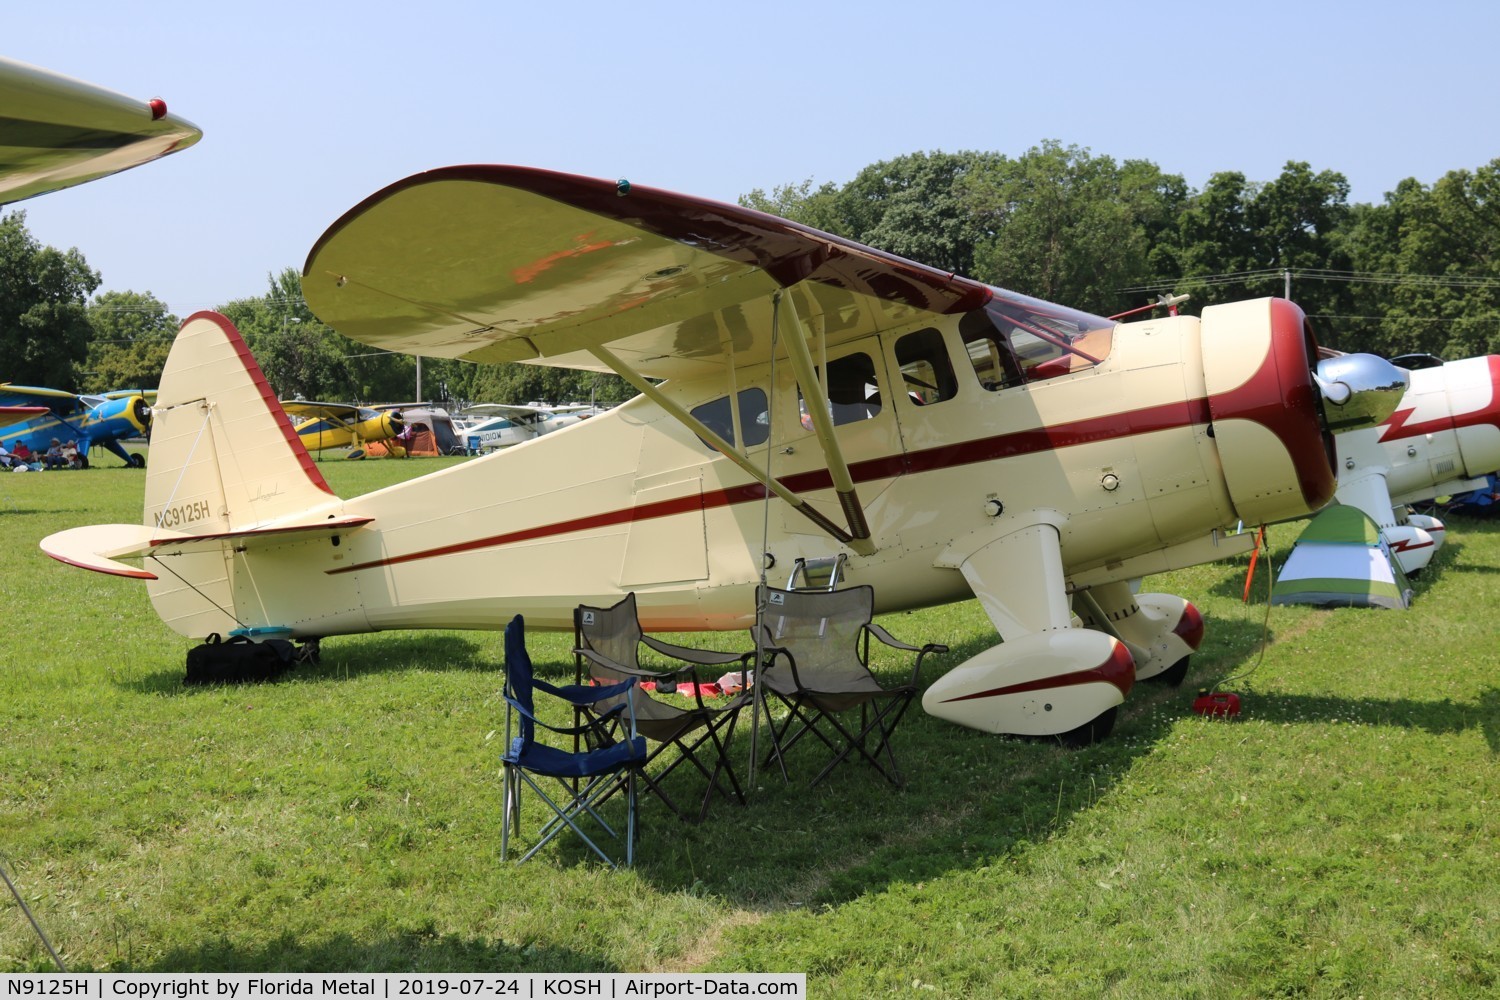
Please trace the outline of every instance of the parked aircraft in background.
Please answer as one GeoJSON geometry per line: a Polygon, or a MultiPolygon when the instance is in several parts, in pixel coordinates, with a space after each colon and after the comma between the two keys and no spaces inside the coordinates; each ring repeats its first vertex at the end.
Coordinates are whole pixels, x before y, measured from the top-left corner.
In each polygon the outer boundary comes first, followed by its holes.
{"type": "Polygon", "coordinates": [[[0,57],[0,106],[4,117],[0,129],[0,204],[12,203],[115,173],[191,146],[201,138],[201,132],[190,123],[169,113],[163,100],[140,101],[34,66],[0,57]]]}
{"type": "Polygon", "coordinates": [[[477,439],[480,452],[512,446],[577,423],[599,411],[589,404],[498,404],[482,403],[469,406],[468,413],[473,415],[455,429],[467,446],[470,440],[477,439]]]}
{"type": "Polygon", "coordinates": [[[563,433],[345,501],[329,491],[231,323],[206,312],[185,322],[163,372],[142,524],[76,527],[41,542],[52,557],[93,570],[143,578],[161,618],[182,636],[277,625],[304,639],[396,628],[497,628],[517,612],[536,628],[569,629],[576,604],[609,604],[633,590],[647,630],[740,629],[756,621],[755,588],[763,579],[798,584],[803,566],[841,560],[846,582],[872,584],[880,612],[977,597],[1004,640],[936,679],[923,696],[928,712],[981,730],[1090,740],[1106,733],[1134,679],[1167,673],[1199,645],[1203,618],[1180,596],[1131,593],[1131,579],[1247,551],[1252,535],[1226,536],[1222,526],[1299,517],[1324,505],[1335,492],[1333,425],[1350,428],[1381,422],[1397,405],[1406,377],[1384,360],[1366,356],[1319,380],[1313,338],[1300,308],[1280,298],[1211,306],[1200,317],[1167,316],[1122,324],[952,275],[756,211],[637,186],[518,167],[466,165],[416,175],[371,196],[335,223],[313,247],[302,276],[307,304],[335,330],[380,348],[481,362],[513,361],[618,372],[642,395],[563,433]]]}
{"type": "MultiPolygon", "coordinates": [[[[169,113],[163,100],[140,101],[22,62],[0,58],[0,202],[8,204],[112,174],[191,146],[202,137],[199,128],[169,113]]],[[[19,438],[34,450],[45,451],[53,438],[76,441],[81,455],[93,447],[104,447],[131,465],[141,465],[141,458],[125,451],[118,440],[146,434],[151,420],[146,391],[127,391],[97,396],[80,396],[60,390],[6,384],[0,384],[0,406],[40,408],[36,413],[5,430],[8,448],[19,438]]]]}
{"type": "Polygon", "coordinates": [[[395,439],[406,427],[401,410],[388,411],[348,404],[294,400],[282,402],[281,406],[294,420],[294,430],[306,450],[313,451],[334,448],[351,448],[361,453],[365,444],[395,439]]]}
{"type": "Polygon", "coordinates": [[[41,407],[41,413],[5,429],[4,435],[8,448],[21,439],[32,451],[45,452],[53,440],[76,441],[80,454],[87,458],[91,449],[104,448],[130,466],[143,467],[146,461],[138,454],[129,452],[120,444],[121,440],[148,436],[151,422],[150,398],[155,395],[155,390],[128,390],[83,397],[66,391],[2,383],[0,387],[0,405],[41,407]]]}
{"type": "Polygon", "coordinates": [[[1487,475],[1500,468],[1500,356],[1490,355],[1445,363],[1423,356],[1394,359],[1414,365],[1409,371],[1410,385],[1399,407],[1382,425],[1339,436],[1337,502],[1360,508],[1377,525],[1403,571],[1411,576],[1426,567],[1446,536],[1444,523],[1435,517],[1407,512],[1407,505],[1441,496],[1476,490],[1487,484],[1487,475]]]}

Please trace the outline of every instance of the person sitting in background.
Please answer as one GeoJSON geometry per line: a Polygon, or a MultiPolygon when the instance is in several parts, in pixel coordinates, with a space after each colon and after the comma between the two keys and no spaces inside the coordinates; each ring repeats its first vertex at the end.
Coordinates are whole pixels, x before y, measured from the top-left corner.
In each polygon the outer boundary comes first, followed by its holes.
{"type": "Polygon", "coordinates": [[[65,467],[71,469],[80,469],[86,467],[86,463],[78,450],[76,440],[70,440],[64,447],[62,453],[65,463],[65,467]]]}
{"type": "Polygon", "coordinates": [[[67,461],[63,454],[62,444],[57,438],[51,439],[51,445],[47,451],[41,458],[45,469],[49,470],[66,467],[67,461]]]}
{"type": "Polygon", "coordinates": [[[17,439],[13,452],[14,457],[24,463],[29,463],[33,457],[33,454],[23,439],[17,439]]]}
{"type": "Polygon", "coordinates": [[[14,454],[7,449],[2,441],[0,441],[0,466],[8,470],[21,461],[14,454]]]}

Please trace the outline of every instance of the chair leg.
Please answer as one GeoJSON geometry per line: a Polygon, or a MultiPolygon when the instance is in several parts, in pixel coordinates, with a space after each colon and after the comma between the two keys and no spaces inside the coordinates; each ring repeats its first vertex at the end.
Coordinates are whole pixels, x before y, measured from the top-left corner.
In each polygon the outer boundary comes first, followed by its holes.
{"type": "MultiPolygon", "coordinates": [[[[603,861],[613,868],[620,867],[588,835],[576,820],[587,814],[612,838],[619,839],[620,834],[599,815],[596,808],[623,784],[628,784],[627,839],[627,865],[633,863],[633,838],[635,834],[635,795],[632,771],[623,776],[617,774],[597,777],[583,786],[577,795],[573,795],[571,779],[557,779],[560,788],[568,794],[568,801],[560,806],[530,775],[518,770],[517,777],[531,787],[553,811],[553,818],[538,832],[538,840],[516,863],[524,863],[565,829],[569,829],[603,861]]],[[[502,850],[504,854],[506,837],[502,834],[502,850]]],[[[519,800],[519,788],[514,799],[519,800]]]]}
{"type": "Polygon", "coordinates": [[[883,707],[870,706],[868,713],[862,705],[861,718],[862,727],[857,734],[851,733],[838,719],[834,713],[825,713],[823,717],[844,737],[845,745],[812,781],[810,787],[827,777],[838,764],[847,759],[856,751],[894,786],[901,787],[904,781],[889,745],[889,739],[912,700],[912,693],[906,693],[898,697],[886,699],[883,707]],[[866,745],[869,737],[876,734],[880,737],[872,751],[866,745]],[[883,751],[889,763],[889,768],[883,766],[878,758],[883,751]]]}
{"type": "Polygon", "coordinates": [[[508,850],[508,844],[512,823],[516,821],[519,811],[513,788],[512,770],[507,764],[503,769],[503,799],[501,861],[507,860],[508,850]]]}

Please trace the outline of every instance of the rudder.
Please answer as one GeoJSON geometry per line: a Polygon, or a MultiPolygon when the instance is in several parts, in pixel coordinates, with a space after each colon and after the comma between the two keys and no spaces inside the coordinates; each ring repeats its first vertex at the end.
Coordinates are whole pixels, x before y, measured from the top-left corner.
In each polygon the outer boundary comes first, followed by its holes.
{"type": "Polygon", "coordinates": [[[169,354],[153,411],[149,466],[145,488],[144,524],[200,534],[249,529],[326,503],[335,499],[234,325],[223,315],[205,311],[190,316],[183,324],[169,354]]]}

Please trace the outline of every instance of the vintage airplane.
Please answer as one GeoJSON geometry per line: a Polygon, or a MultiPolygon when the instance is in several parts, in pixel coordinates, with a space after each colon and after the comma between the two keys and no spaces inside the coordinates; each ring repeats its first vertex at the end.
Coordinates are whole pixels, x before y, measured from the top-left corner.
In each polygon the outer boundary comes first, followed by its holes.
{"type": "Polygon", "coordinates": [[[1360,508],[1377,525],[1403,571],[1412,576],[1426,567],[1446,536],[1444,523],[1436,517],[1409,512],[1408,504],[1480,488],[1487,483],[1486,476],[1500,468],[1500,356],[1489,355],[1445,363],[1407,358],[1394,360],[1421,366],[1408,369],[1410,384],[1398,410],[1378,426],[1339,436],[1337,502],[1360,508]]]}
{"type": "Polygon", "coordinates": [[[458,435],[465,443],[477,439],[479,452],[513,446],[574,424],[594,414],[597,410],[588,404],[501,404],[481,403],[468,406],[469,413],[488,414],[457,428],[458,435]]]}
{"type": "Polygon", "coordinates": [[[333,448],[352,448],[351,457],[362,454],[366,443],[389,441],[398,437],[406,426],[401,410],[383,410],[349,404],[325,403],[294,400],[281,402],[282,408],[295,420],[294,429],[306,450],[315,451],[333,448]]]}
{"type": "Polygon", "coordinates": [[[86,459],[91,449],[102,448],[117,456],[129,467],[144,467],[145,461],[141,454],[129,452],[120,444],[121,440],[148,436],[151,424],[151,401],[154,390],[127,390],[96,395],[84,396],[60,390],[2,383],[0,387],[0,405],[41,407],[40,414],[7,429],[4,437],[10,448],[20,439],[34,452],[45,452],[53,440],[76,441],[79,453],[86,459]]]}
{"type": "Polygon", "coordinates": [[[0,204],[12,203],[119,172],[191,146],[202,137],[197,127],[169,113],[163,100],[141,101],[21,62],[0,58],[0,178],[0,204]]]}
{"type": "Polygon", "coordinates": [[[1332,427],[1363,427],[1389,416],[1406,384],[1402,371],[1375,357],[1349,359],[1336,379],[1319,379],[1308,322],[1295,304],[1274,298],[1209,307],[1202,314],[1117,323],[943,272],[755,211],[647,188],[520,167],[460,166],[419,174],[377,193],[338,220],[313,247],[302,276],[307,304],[339,332],[381,348],[488,363],[514,361],[618,372],[642,395],[564,431],[348,501],[329,491],[231,323],[209,312],[187,319],[162,375],[142,524],[76,527],[40,543],[53,558],[96,571],[146,579],[156,612],[182,636],[276,626],[304,639],[399,628],[498,628],[516,612],[537,628],[568,629],[577,603],[607,604],[634,590],[647,630],[739,629],[753,623],[758,582],[797,582],[801,567],[841,559],[844,580],[873,584],[880,612],[978,597],[1003,640],[937,679],[923,697],[928,712],[984,731],[1097,739],[1136,678],[1171,672],[1202,640],[1202,616],[1180,596],[1131,593],[1132,579],[1249,550],[1251,533],[1227,535],[1222,526],[1295,517],[1323,506],[1335,492],[1332,427]]]}

